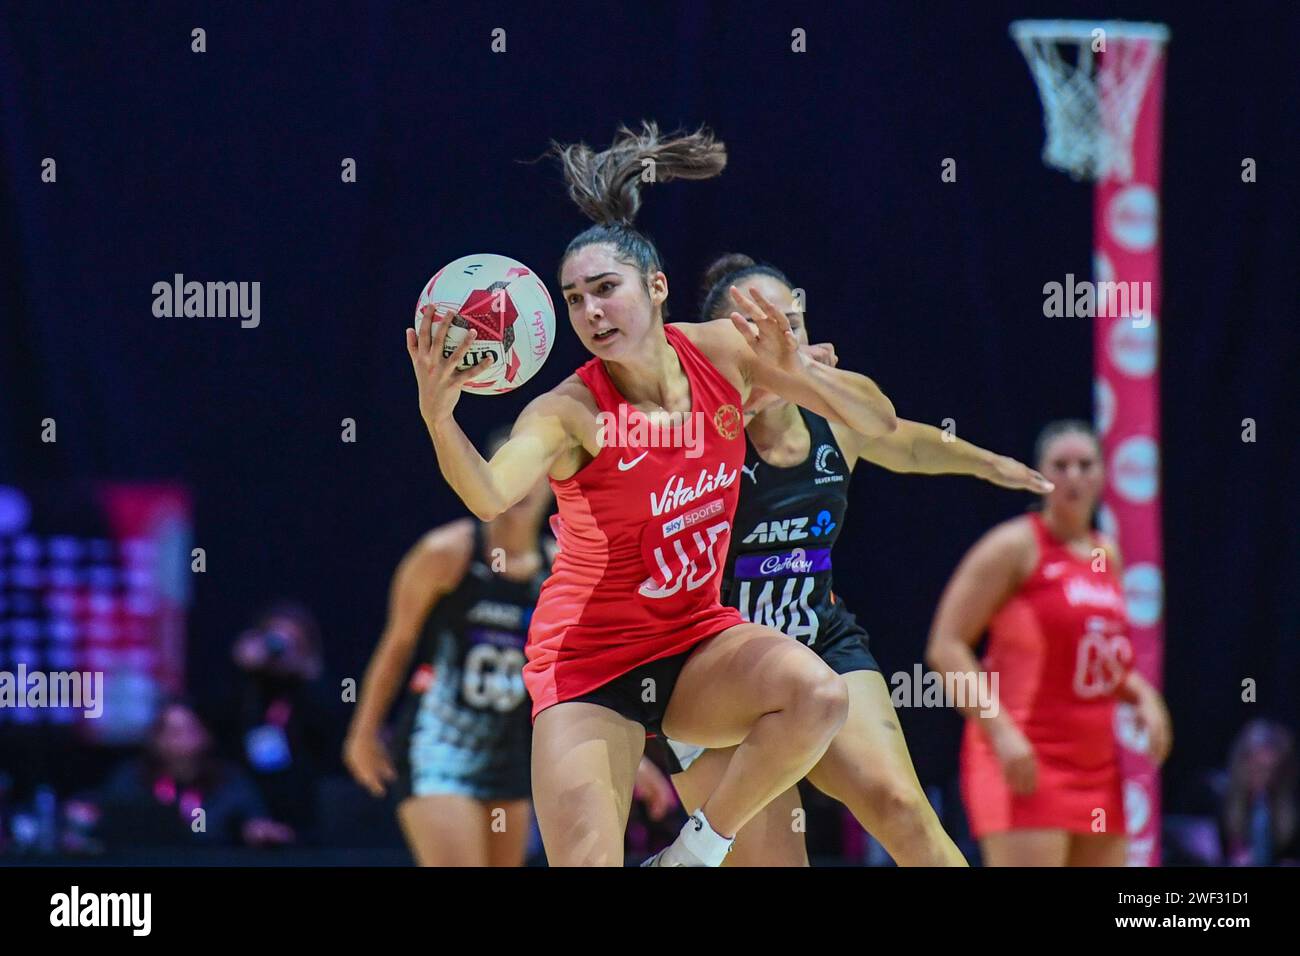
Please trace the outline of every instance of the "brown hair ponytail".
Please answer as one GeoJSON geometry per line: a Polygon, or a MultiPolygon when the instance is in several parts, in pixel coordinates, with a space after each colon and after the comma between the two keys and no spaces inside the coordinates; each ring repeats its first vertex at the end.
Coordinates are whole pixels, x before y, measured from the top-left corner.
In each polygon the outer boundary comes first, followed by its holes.
{"type": "Polygon", "coordinates": [[[663,136],[654,121],[643,121],[639,134],[621,125],[610,147],[598,153],[584,143],[565,145],[553,143],[550,151],[559,158],[570,197],[585,215],[598,225],[631,227],[640,208],[640,192],[643,182],[666,182],[676,179],[701,180],[718,176],[726,166],[726,147],[703,127],[693,133],[663,136]],[[651,169],[651,178],[647,181],[643,174],[651,169]]]}
{"type": "Polygon", "coordinates": [[[661,270],[662,260],[653,242],[632,225],[640,208],[640,190],[645,182],[666,182],[676,179],[701,180],[716,177],[725,167],[727,159],[725,145],[703,126],[692,133],[661,134],[655,121],[642,121],[640,133],[621,125],[610,147],[598,153],[584,143],[565,145],[553,142],[550,151],[560,162],[570,198],[595,224],[570,241],[559,266],[562,273],[564,263],[576,251],[592,244],[613,245],[617,259],[636,268],[643,277],[661,270]]]}

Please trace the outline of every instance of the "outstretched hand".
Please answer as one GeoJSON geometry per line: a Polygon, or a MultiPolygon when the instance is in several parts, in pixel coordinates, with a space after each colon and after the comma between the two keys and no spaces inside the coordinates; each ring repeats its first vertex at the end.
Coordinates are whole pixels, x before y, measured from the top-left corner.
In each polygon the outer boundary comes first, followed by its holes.
{"type": "Polygon", "coordinates": [[[809,359],[801,355],[798,342],[786,316],[765,299],[755,288],[751,288],[748,295],[735,286],[730,286],[729,294],[740,311],[733,311],[730,316],[734,326],[743,334],[759,363],[790,373],[798,373],[809,359]]]}
{"type": "Polygon", "coordinates": [[[987,479],[991,482],[1005,488],[1016,490],[1024,490],[1039,494],[1046,494],[1052,491],[1055,486],[1039,472],[1010,457],[1004,456],[996,456],[991,465],[987,479]]]}

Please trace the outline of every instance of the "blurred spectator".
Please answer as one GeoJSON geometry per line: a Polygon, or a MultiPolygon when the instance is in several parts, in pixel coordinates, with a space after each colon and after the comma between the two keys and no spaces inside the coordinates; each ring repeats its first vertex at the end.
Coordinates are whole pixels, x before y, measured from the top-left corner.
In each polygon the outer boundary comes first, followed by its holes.
{"type": "Polygon", "coordinates": [[[218,759],[214,754],[212,737],[201,719],[188,704],[176,700],[163,705],[151,730],[145,754],[118,767],[96,796],[102,812],[101,829],[109,846],[193,844],[262,846],[293,842],[293,829],[269,819],[266,806],[253,782],[238,766],[218,759]],[[201,829],[194,828],[196,819],[204,821],[201,829]]]}
{"type": "Polygon", "coordinates": [[[1283,725],[1256,719],[1245,726],[1233,744],[1229,765],[1227,790],[1224,796],[1220,820],[1220,833],[1226,862],[1232,865],[1262,866],[1300,863],[1300,823],[1297,819],[1297,769],[1293,736],[1283,725]]]}
{"type": "Polygon", "coordinates": [[[235,734],[239,742],[243,760],[267,800],[273,817],[291,823],[302,837],[311,842],[315,825],[315,785],[326,769],[322,762],[340,751],[333,728],[338,721],[330,718],[341,713],[340,700],[332,697],[322,677],[324,669],[319,628],[313,614],[299,602],[283,601],[266,608],[258,617],[253,627],[237,637],[231,655],[245,678],[239,690],[235,734]]]}

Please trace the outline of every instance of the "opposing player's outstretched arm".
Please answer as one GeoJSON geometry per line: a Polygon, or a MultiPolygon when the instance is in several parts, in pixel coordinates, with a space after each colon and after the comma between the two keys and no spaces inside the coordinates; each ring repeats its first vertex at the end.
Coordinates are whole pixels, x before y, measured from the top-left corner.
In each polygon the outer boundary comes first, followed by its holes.
{"type": "MultiPolygon", "coordinates": [[[[1007,488],[1026,490],[1041,494],[1049,493],[1054,486],[1039,473],[1014,459],[991,452],[928,425],[900,418],[896,431],[873,438],[852,430],[842,450],[852,458],[859,458],[898,473],[971,475],[1007,488]]],[[[833,367],[838,366],[838,357],[831,342],[801,347],[801,351],[814,361],[833,367]]],[[[768,404],[779,399],[767,390],[755,389],[745,405],[745,425],[768,404]]]]}
{"type": "Polygon", "coordinates": [[[872,438],[855,433],[858,443],[857,456],[894,472],[925,474],[953,474],[977,477],[1005,488],[1047,494],[1054,486],[1044,476],[1015,459],[997,454],[951,435],[933,426],[900,418],[895,432],[872,438]]]}
{"type": "Polygon", "coordinates": [[[472,526],[466,519],[430,531],[401,560],[391,582],[386,625],[366,670],[344,747],[344,762],[354,777],[375,796],[383,795],[385,785],[397,777],[390,759],[379,738],[379,732],[413,657],[424,622],[436,602],[457,586],[468,564],[473,538],[472,526]]]}
{"type": "Polygon", "coordinates": [[[738,356],[743,376],[753,386],[767,389],[818,414],[830,421],[840,423],[868,437],[877,437],[893,432],[898,425],[893,405],[874,382],[866,376],[816,361],[800,348],[786,316],[753,289],[747,294],[732,286],[730,294],[739,311],[731,313],[730,320],[740,338],[741,347],[738,356]]]}
{"type": "Polygon", "coordinates": [[[443,358],[443,345],[451,322],[431,320],[436,316],[430,306],[428,313],[418,336],[413,328],[406,331],[407,346],[418,381],[421,412],[434,445],[442,475],[470,511],[481,520],[489,521],[519,501],[544,477],[559,457],[579,444],[571,426],[575,401],[559,389],[539,397],[527,406],[514,425],[510,439],[505,442],[489,462],[482,457],[455,420],[453,413],[464,384],[476,374],[473,369],[461,370],[456,367],[475,337],[472,330],[455,350],[443,358]]]}

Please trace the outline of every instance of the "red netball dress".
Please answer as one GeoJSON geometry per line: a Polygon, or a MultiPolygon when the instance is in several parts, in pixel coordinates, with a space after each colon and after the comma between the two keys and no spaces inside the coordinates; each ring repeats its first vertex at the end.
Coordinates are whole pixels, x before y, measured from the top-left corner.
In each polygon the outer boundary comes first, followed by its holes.
{"type": "Polygon", "coordinates": [[[583,695],[643,664],[676,654],[744,620],[737,611],[720,603],[719,592],[739,491],[738,477],[745,453],[741,395],[680,330],[666,325],[665,332],[689,381],[692,399],[691,418],[671,434],[624,400],[599,359],[593,358],[576,372],[593,394],[607,438],[595,458],[570,479],[551,482],[558,504],[557,553],[550,578],[544,583],[529,629],[524,676],[535,716],[548,706],[583,695]]]}
{"type": "Polygon", "coordinates": [[[1052,828],[1077,833],[1124,833],[1123,805],[1113,722],[1117,690],[1133,664],[1121,585],[1108,561],[1102,572],[1053,537],[1037,512],[1030,516],[1040,555],[1036,567],[1014,596],[993,617],[983,668],[999,675],[1000,702],[1029,740],[1038,762],[1037,789],[1027,796],[1012,794],[996,756],[976,719],[966,721],[961,756],[961,789],[972,833],[977,837],[1015,829],[1052,828]]]}

